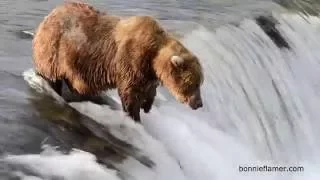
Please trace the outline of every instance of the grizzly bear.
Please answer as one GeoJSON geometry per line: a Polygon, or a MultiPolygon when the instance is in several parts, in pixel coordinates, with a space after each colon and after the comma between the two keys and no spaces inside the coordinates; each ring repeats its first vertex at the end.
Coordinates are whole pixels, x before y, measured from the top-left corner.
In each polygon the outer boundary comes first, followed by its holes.
{"type": "Polygon", "coordinates": [[[179,102],[187,104],[194,110],[202,107],[200,88],[203,82],[203,75],[202,68],[197,57],[193,54],[176,39],[166,32],[154,18],[147,16],[133,16],[125,17],[109,15],[94,8],[86,3],[66,2],[52,10],[37,27],[32,44],[33,48],[33,60],[36,72],[48,81],[54,90],[61,96],[62,82],[64,81],[72,92],[85,96],[92,96],[109,89],[117,89],[122,105],[123,110],[135,121],[140,121],[140,107],[146,113],[150,112],[156,93],[156,89],[160,84],[166,87],[179,102]]]}

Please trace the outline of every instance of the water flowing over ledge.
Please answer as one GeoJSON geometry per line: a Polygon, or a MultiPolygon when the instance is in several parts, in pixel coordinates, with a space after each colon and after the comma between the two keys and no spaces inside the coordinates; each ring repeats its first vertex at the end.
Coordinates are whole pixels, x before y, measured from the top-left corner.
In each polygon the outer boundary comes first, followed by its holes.
{"type": "MultiPolygon", "coordinates": [[[[183,37],[183,43],[199,56],[203,65],[206,79],[203,89],[204,108],[200,111],[191,111],[183,105],[177,103],[163,88],[160,93],[162,98],[153,109],[150,114],[142,114],[142,126],[131,121],[119,110],[112,110],[107,106],[100,106],[87,102],[68,104],[72,107],[85,114],[110,129],[111,133],[116,137],[136,147],[154,162],[155,166],[151,168],[142,165],[133,158],[128,157],[120,163],[111,164],[117,169],[118,175],[111,169],[107,169],[95,162],[95,157],[91,154],[79,151],[75,151],[66,155],[59,151],[48,148],[41,154],[19,155],[4,156],[3,161],[30,167],[43,179],[47,178],[60,177],[70,180],[87,179],[118,179],[135,180],[154,179],[165,180],[169,179],[182,180],[186,179],[190,180],[263,179],[319,179],[319,133],[318,128],[320,123],[318,108],[320,103],[319,90],[320,32],[319,34],[320,21],[319,17],[288,14],[277,14],[273,16],[278,22],[276,28],[289,45],[289,49],[279,48],[254,20],[246,19],[238,25],[226,25],[211,31],[203,27],[199,27],[183,37]],[[304,166],[305,171],[297,173],[242,173],[238,171],[239,165],[286,165],[284,164],[304,166]]],[[[34,74],[33,70],[29,70],[24,73],[25,79],[32,87],[50,92],[50,88],[38,77],[34,74]]],[[[117,101],[118,96],[112,91],[109,95],[117,101]]],[[[50,95],[59,99],[54,93],[50,95]]]]}

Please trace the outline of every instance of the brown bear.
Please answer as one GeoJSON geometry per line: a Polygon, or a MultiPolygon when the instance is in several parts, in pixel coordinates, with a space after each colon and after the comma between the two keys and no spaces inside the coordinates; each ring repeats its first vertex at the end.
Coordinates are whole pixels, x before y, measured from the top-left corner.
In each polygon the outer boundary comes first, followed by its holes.
{"type": "Polygon", "coordinates": [[[200,87],[203,82],[203,75],[202,68],[197,57],[193,54],[176,39],[166,32],[154,18],[147,16],[131,16],[127,17],[113,16],[99,11],[88,4],[76,2],[66,2],[52,10],[37,27],[33,41],[33,60],[36,72],[47,80],[56,92],[61,95],[62,84],[63,80],[72,92],[85,96],[96,95],[100,92],[109,89],[117,88],[122,104],[123,111],[127,112],[130,117],[136,121],[140,121],[140,107],[148,114],[150,110],[156,95],[156,89],[160,83],[167,88],[179,102],[187,104],[194,110],[202,107],[202,101],[200,93],[200,87]]]}

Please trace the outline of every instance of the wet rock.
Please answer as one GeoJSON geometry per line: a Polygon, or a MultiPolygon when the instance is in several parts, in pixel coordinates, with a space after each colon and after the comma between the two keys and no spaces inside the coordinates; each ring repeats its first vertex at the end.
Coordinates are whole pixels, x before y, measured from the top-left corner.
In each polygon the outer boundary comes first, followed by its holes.
{"type": "Polygon", "coordinates": [[[261,28],[270,38],[279,48],[285,48],[290,49],[290,47],[288,43],[284,37],[281,34],[276,27],[276,25],[279,23],[271,16],[259,16],[255,18],[256,22],[261,28]]]}

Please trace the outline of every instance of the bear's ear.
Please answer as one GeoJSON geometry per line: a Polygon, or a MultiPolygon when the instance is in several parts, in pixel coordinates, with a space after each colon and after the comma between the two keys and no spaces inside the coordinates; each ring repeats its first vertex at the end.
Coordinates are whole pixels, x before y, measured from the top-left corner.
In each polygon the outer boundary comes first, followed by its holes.
{"type": "Polygon", "coordinates": [[[184,63],[184,59],[182,57],[178,56],[175,56],[175,55],[171,57],[171,62],[175,67],[179,67],[180,66],[184,63]]]}

